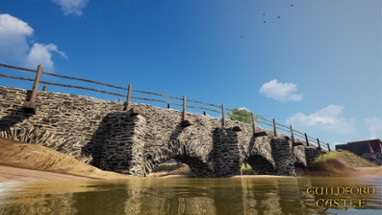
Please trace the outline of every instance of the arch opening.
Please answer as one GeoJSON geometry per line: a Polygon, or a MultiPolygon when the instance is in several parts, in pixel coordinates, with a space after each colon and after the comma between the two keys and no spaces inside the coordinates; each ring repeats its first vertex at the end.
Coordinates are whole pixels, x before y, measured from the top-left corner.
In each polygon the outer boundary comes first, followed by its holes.
{"type": "Polygon", "coordinates": [[[151,155],[146,156],[145,168],[146,176],[158,176],[175,175],[179,175],[187,177],[212,177],[213,173],[211,169],[207,163],[203,162],[200,158],[196,157],[192,157],[188,155],[179,155],[166,157],[162,157],[162,159],[155,159],[155,156],[151,155]]]}
{"type": "Polygon", "coordinates": [[[275,169],[273,164],[265,158],[263,156],[257,155],[252,155],[246,159],[245,162],[246,163],[247,163],[251,166],[253,174],[256,175],[275,175],[275,169]]]}
{"type": "Polygon", "coordinates": [[[190,168],[188,164],[187,164],[175,159],[170,159],[158,164],[151,172],[149,175],[150,176],[161,176],[174,175],[178,175],[190,177],[194,177],[194,174],[190,168]]]}

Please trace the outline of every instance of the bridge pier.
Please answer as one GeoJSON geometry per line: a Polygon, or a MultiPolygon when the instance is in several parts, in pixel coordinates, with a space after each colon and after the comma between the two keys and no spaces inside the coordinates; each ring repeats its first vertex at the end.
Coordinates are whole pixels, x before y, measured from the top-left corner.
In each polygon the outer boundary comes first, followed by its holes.
{"type": "Polygon", "coordinates": [[[272,154],[276,165],[275,174],[277,175],[290,176],[294,176],[296,175],[294,166],[295,160],[294,153],[292,148],[292,144],[290,140],[285,138],[275,138],[271,140],[272,154]]]}
{"type": "Polygon", "coordinates": [[[143,165],[144,161],[143,157],[144,141],[141,140],[144,135],[144,131],[146,123],[145,118],[139,115],[132,115],[128,112],[114,112],[105,117],[100,126],[100,130],[104,133],[101,141],[102,147],[102,152],[100,160],[100,168],[105,170],[140,176],[144,176],[144,169],[143,165]]]}
{"type": "Polygon", "coordinates": [[[217,177],[224,177],[229,176],[240,175],[241,168],[240,163],[241,165],[243,159],[240,156],[238,136],[236,132],[233,128],[218,127],[214,129],[213,136],[213,146],[212,151],[214,171],[214,175],[217,177]]]}

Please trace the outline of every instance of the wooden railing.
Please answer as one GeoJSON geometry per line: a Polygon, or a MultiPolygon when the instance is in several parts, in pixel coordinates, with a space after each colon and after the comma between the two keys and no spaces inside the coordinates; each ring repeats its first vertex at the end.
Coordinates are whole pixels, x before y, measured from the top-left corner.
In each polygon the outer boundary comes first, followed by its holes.
{"type": "MultiPolygon", "coordinates": [[[[136,101],[140,101],[160,103],[164,104],[168,108],[176,107],[181,108],[183,121],[187,120],[186,115],[188,109],[203,111],[204,116],[207,112],[221,115],[221,120],[222,126],[225,126],[226,113],[239,119],[243,118],[243,116],[234,115],[232,111],[234,109],[225,108],[224,104],[218,105],[202,101],[187,99],[186,96],[180,97],[153,92],[135,89],[130,83],[127,88],[97,81],[81,78],[62,75],[43,71],[42,65],[39,65],[37,70],[4,64],[0,64],[0,67],[2,67],[36,74],[35,78],[31,78],[0,73],[0,77],[34,82],[30,99],[24,103],[24,107],[32,111],[34,111],[36,107],[36,97],[39,84],[43,84],[67,88],[78,89],[95,92],[118,97],[119,99],[125,97],[124,110],[130,110],[132,100],[136,101]],[[104,90],[81,86],[54,82],[41,79],[48,76],[70,80],[83,82],[97,85],[101,87],[107,87],[115,91],[104,90]],[[115,90],[121,91],[116,93],[115,90]]],[[[251,114],[251,121],[253,132],[256,135],[256,124],[268,126],[276,136],[280,133],[290,137],[293,143],[295,143],[297,138],[304,140],[306,145],[308,146],[312,145],[324,150],[330,151],[329,144],[309,136],[305,133],[293,129],[291,125],[287,126],[276,122],[275,118],[271,120],[261,117],[255,120],[253,112],[251,114]]],[[[47,90],[47,86],[43,86],[43,91],[47,90]]]]}

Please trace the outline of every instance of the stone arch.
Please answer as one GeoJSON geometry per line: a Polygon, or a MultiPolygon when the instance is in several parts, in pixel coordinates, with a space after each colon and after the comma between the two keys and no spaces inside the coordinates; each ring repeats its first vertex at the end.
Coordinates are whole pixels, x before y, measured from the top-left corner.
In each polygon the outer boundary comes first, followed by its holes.
{"type": "Polygon", "coordinates": [[[144,167],[145,176],[152,172],[158,165],[169,160],[174,159],[177,161],[187,164],[193,173],[198,177],[211,177],[213,173],[209,166],[206,162],[203,161],[203,159],[197,156],[193,156],[185,153],[179,154],[172,153],[169,149],[163,148],[161,148],[154,152],[149,152],[145,154],[145,158],[144,167]]]}
{"type": "Polygon", "coordinates": [[[134,140],[136,142],[140,139],[143,144],[138,150],[132,150],[131,158],[138,157],[130,162],[130,174],[146,176],[150,173],[160,164],[172,159],[182,162],[188,165],[194,174],[198,177],[211,177],[213,173],[212,162],[209,156],[212,146],[212,133],[208,132],[210,124],[208,120],[203,118],[200,119],[196,118],[192,120],[191,124],[187,124],[171,119],[167,119],[175,122],[168,126],[164,127],[160,126],[162,122],[153,121],[153,118],[148,117],[150,113],[141,113],[145,115],[145,121],[139,129],[134,129],[140,132],[134,140]],[[141,169],[142,174],[134,174],[136,173],[131,171],[136,169],[138,173],[141,169]],[[143,152],[141,156],[134,156],[139,152],[143,152]]]}
{"type": "Polygon", "coordinates": [[[275,173],[275,167],[273,163],[268,160],[264,157],[260,155],[252,155],[245,159],[245,162],[249,164],[252,168],[253,171],[255,175],[274,175],[275,173]]]}
{"type": "Polygon", "coordinates": [[[193,173],[194,173],[196,177],[211,177],[213,176],[213,172],[210,168],[210,167],[207,163],[203,162],[203,160],[198,157],[192,157],[188,155],[180,155],[175,157],[175,160],[179,161],[188,165],[193,173]]]}
{"type": "Polygon", "coordinates": [[[159,164],[171,159],[174,157],[172,154],[168,149],[164,148],[160,148],[155,151],[151,152],[146,152],[144,155],[144,164],[143,162],[144,170],[144,176],[146,176],[154,170],[159,164]]]}

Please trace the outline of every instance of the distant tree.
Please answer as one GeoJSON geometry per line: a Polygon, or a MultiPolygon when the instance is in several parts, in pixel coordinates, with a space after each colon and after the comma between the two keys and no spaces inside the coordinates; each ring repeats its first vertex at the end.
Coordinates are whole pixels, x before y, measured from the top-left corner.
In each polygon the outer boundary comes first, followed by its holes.
{"type": "MultiPolygon", "coordinates": [[[[242,108],[233,108],[232,110],[231,108],[231,113],[228,113],[227,115],[229,119],[234,120],[240,121],[246,123],[251,124],[252,120],[251,119],[251,113],[248,109],[242,108]]],[[[254,114],[254,120],[256,121],[263,118],[264,117],[260,115],[254,114]]]]}

